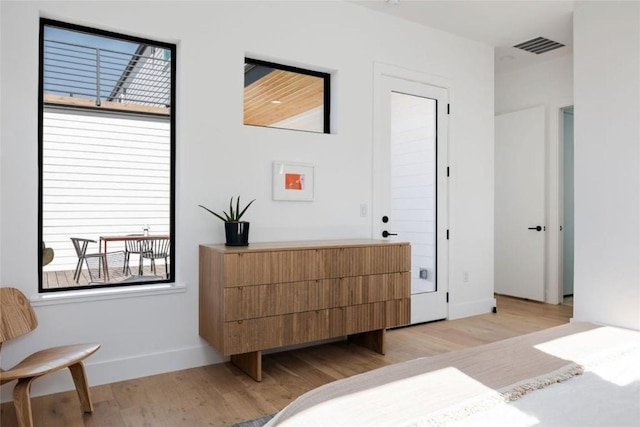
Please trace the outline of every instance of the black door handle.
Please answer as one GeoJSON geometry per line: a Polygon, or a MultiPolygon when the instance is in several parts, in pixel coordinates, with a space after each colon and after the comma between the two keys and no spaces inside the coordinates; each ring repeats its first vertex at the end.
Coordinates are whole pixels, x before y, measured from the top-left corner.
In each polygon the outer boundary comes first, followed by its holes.
{"type": "Polygon", "coordinates": [[[395,236],[398,234],[396,233],[391,233],[385,230],[382,232],[382,236],[385,238],[389,236],[395,236]]]}
{"type": "Polygon", "coordinates": [[[541,226],[538,226],[534,227],[530,227],[527,229],[532,230],[541,231],[542,229],[542,227],[541,226]]]}

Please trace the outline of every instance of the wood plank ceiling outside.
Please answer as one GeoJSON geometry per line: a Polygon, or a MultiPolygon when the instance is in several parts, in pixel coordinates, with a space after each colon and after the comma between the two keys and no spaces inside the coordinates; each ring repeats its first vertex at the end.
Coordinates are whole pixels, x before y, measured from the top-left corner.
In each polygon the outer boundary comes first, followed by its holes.
{"type": "Polygon", "coordinates": [[[269,74],[248,86],[244,90],[244,123],[254,125],[269,126],[317,107],[323,105],[324,99],[323,89],[325,84],[322,78],[303,74],[279,70],[275,70],[269,74]],[[271,101],[278,101],[281,103],[275,103],[271,101]]]}

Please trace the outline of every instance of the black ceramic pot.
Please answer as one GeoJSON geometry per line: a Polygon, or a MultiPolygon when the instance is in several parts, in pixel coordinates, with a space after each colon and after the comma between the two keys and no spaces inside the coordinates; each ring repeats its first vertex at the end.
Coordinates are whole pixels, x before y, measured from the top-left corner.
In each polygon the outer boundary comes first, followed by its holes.
{"type": "Polygon", "coordinates": [[[241,221],[239,222],[225,222],[226,246],[248,246],[249,227],[250,223],[248,222],[241,221]]]}

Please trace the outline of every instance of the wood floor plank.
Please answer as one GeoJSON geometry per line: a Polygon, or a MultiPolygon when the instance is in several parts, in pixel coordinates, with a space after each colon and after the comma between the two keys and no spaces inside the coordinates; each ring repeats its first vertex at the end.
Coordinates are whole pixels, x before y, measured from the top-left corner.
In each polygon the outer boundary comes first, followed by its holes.
{"type": "MultiPolygon", "coordinates": [[[[386,356],[343,341],[271,354],[263,356],[263,382],[255,382],[229,362],[92,387],[90,391],[94,405],[94,414],[82,414],[75,390],[31,399],[35,427],[80,426],[102,427],[145,426],[179,427],[224,426],[270,414],[282,408],[302,393],[326,383],[390,364],[425,356],[429,356],[491,342],[541,330],[568,322],[572,315],[572,306],[552,305],[501,296],[497,296],[497,313],[455,320],[430,323],[391,330],[386,333],[386,356]]],[[[12,402],[0,405],[0,418],[2,427],[13,427],[17,425],[12,402]]]]}
{"type": "Polygon", "coordinates": [[[114,398],[110,400],[93,401],[94,410],[92,414],[84,414],[83,419],[85,427],[122,427],[126,426],[122,417],[121,410],[114,398]]]}

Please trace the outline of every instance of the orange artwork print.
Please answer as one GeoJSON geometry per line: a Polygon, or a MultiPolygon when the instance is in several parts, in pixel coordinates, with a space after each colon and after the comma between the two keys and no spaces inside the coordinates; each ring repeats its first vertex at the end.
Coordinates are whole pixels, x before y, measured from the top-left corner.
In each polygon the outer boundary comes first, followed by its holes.
{"type": "Polygon", "coordinates": [[[295,174],[285,173],[285,189],[290,190],[304,190],[304,174],[295,174]]]}

